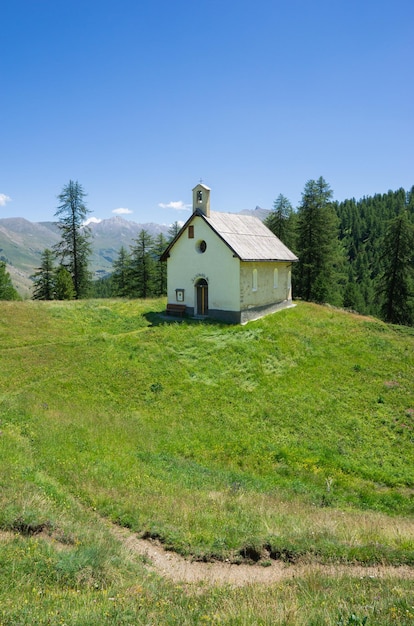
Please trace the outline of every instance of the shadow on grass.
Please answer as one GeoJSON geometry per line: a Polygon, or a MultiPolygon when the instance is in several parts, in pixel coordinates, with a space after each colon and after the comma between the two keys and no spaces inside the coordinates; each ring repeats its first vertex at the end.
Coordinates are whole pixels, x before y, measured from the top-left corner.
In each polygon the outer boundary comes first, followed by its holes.
{"type": "Polygon", "coordinates": [[[204,317],[202,318],[182,316],[176,316],[168,314],[165,311],[159,312],[150,311],[152,312],[145,313],[143,316],[149,323],[151,327],[154,327],[167,324],[185,323],[190,324],[199,324],[217,326],[228,326],[229,324],[208,318],[204,317]]]}

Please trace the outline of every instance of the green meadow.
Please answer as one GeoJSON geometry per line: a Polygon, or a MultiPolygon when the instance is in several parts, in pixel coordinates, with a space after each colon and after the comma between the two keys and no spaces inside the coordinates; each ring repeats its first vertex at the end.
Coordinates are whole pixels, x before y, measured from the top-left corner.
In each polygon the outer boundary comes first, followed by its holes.
{"type": "Polygon", "coordinates": [[[0,311],[0,626],[64,625],[69,626],[185,624],[402,625],[414,622],[414,328],[390,326],[373,319],[299,301],[297,306],[243,326],[164,319],[165,299],[145,300],[103,300],[68,302],[1,302],[0,311]],[[308,566],[307,573],[275,584],[238,586],[175,582],[149,569],[146,557],[132,555],[113,529],[121,526],[141,538],[160,541],[166,549],[194,561],[235,563],[270,568],[280,561],[293,568],[299,564],[308,566]],[[314,574],[313,564],[341,566],[342,575],[314,574]],[[355,567],[378,567],[378,576],[351,575],[355,567]]]}

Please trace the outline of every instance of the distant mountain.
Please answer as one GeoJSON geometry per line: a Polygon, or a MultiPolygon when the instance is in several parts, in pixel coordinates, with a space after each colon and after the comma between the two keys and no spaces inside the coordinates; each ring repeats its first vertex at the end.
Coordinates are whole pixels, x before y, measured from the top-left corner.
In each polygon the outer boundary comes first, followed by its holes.
{"type": "MultiPolygon", "coordinates": [[[[30,278],[39,266],[42,252],[47,248],[51,248],[60,241],[60,233],[56,222],[44,222],[34,223],[22,218],[1,218],[0,223],[0,260],[7,262],[7,269],[16,288],[23,297],[31,297],[31,290],[32,282],[30,278]]],[[[141,224],[117,216],[97,222],[91,222],[87,225],[91,231],[92,254],[90,260],[91,270],[95,278],[103,277],[112,271],[112,264],[117,257],[121,246],[129,250],[140,231],[144,229],[153,236],[163,233],[167,237],[169,227],[150,222],[141,224]]],[[[253,211],[245,210],[239,213],[256,216],[263,221],[270,211],[257,207],[253,211]]]]}
{"type": "Polygon", "coordinates": [[[132,246],[134,241],[138,237],[140,230],[145,230],[154,237],[161,233],[167,236],[169,227],[165,225],[161,225],[154,223],[146,223],[140,224],[117,216],[98,222],[92,222],[88,224],[92,235],[92,245],[91,268],[96,278],[103,277],[112,271],[112,266],[113,262],[118,256],[119,251],[122,246],[128,250],[132,246]]]}
{"type": "Polygon", "coordinates": [[[34,223],[22,218],[2,218],[0,222],[0,260],[5,261],[14,285],[21,295],[25,296],[30,295],[31,281],[29,277],[39,265],[41,252],[47,247],[51,247],[60,240],[57,228],[53,229],[49,223],[34,223]]]}
{"type": "Polygon", "coordinates": [[[255,210],[250,210],[246,209],[239,212],[243,215],[248,215],[252,216],[257,217],[262,221],[264,221],[268,216],[271,212],[270,210],[261,208],[262,207],[256,206],[255,210]]]}

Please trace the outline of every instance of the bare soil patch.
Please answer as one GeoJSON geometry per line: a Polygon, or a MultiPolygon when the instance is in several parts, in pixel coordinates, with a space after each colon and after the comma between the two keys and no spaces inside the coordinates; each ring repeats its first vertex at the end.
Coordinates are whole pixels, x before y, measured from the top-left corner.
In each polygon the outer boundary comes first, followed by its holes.
{"type": "Polygon", "coordinates": [[[142,539],[124,528],[114,527],[113,531],[116,536],[123,544],[132,558],[138,555],[147,559],[147,568],[176,583],[201,583],[209,585],[223,585],[242,586],[256,583],[263,584],[271,584],[293,578],[298,578],[317,573],[324,576],[338,577],[343,576],[351,576],[359,578],[394,578],[414,579],[414,568],[403,566],[398,567],[388,566],[334,565],[324,565],[315,563],[290,564],[280,561],[273,560],[268,564],[236,564],[228,562],[198,562],[183,557],[175,553],[165,550],[160,542],[152,540],[142,539]]]}

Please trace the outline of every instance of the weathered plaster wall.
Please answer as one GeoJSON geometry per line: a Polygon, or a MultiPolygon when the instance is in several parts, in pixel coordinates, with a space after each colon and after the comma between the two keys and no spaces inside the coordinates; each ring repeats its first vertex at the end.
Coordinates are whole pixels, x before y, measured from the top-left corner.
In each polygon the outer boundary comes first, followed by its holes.
{"type": "Polygon", "coordinates": [[[241,311],[253,307],[262,307],[271,304],[291,299],[290,286],[290,276],[291,264],[279,262],[242,262],[240,274],[240,289],[241,311]],[[253,271],[257,270],[257,289],[253,290],[253,271]],[[274,286],[274,271],[276,267],[278,270],[278,276],[277,287],[274,286]]]}
{"type": "Polygon", "coordinates": [[[199,278],[204,278],[208,282],[209,304],[209,310],[219,309],[238,312],[240,291],[239,269],[240,263],[239,259],[233,257],[231,250],[226,246],[200,217],[195,217],[192,223],[194,227],[194,239],[188,239],[188,229],[182,234],[173,247],[168,263],[168,302],[176,303],[176,289],[184,289],[184,303],[191,309],[195,309],[195,284],[199,278]],[[203,239],[208,246],[203,254],[198,251],[198,245],[203,239]]]}

